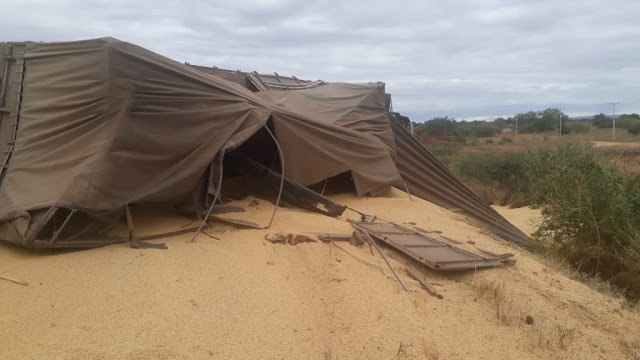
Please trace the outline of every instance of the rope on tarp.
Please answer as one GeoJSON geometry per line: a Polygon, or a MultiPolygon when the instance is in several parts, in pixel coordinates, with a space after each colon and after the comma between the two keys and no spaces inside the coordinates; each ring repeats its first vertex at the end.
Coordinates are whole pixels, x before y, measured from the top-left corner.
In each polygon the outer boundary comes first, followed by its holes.
{"type": "Polygon", "coordinates": [[[264,229],[269,229],[272,224],[276,214],[281,198],[283,192],[285,167],[284,158],[282,150],[275,136],[265,123],[264,127],[272,138],[277,148],[279,154],[281,166],[281,176],[280,187],[274,210],[272,214],[271,218],[268,224],[264,229]]]}

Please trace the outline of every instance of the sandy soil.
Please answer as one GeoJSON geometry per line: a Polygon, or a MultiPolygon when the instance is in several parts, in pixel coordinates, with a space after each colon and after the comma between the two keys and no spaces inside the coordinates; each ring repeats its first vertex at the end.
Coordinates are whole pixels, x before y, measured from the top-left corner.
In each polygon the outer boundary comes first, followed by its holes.
{"type": "Polygon", "coordinates": [[[640,149],[640,142],[616,142],[598,141],[594,141],[594,146],[598,148],[606,148],[627,149],[640,149]]]}
{"type": "MultiPolygon", "coordinates": [[[[404,293],[381,258],[367,247],[358,248],[346,244],[303,243],[296,246],[273,244],[263,239],[268,232],[352,232],[345,218],[356,218],[351,212],[340,220],[290,209],[280,209],[272,230],[236,230],[222,225],[210,230],[220,241],[201,235],[195,243],[188,243],[189,234],[166,239],[169,250],[136,250],[120,244],[86,251],[40,254],[0,244],[0,274],[29,282],[27,287],[0,280],[0,359],[337,359],[619,359],[639,357],[640,316],[627,310],[622,302],[602,295],[538,262],[525,251],[497,239],[484,230],[471,226],[460,216],[423,201],[409,201],[401,191],[394,191],[386,198],[359,199],[352,195],[333,196],[335,200],[388,221],[411,222],[462,241],[472,240],[488,250],[515,253],[516,266],[458,273],[424,272],[444,298],[431,297],[403,271],[410,263],[395,255],[390,261],[410,290],[404,293]],[[524,322],[527,315],[535,321],[530,326],[524,322]]],[[[134,212],[139,234],[174,230],[189,223],[185,218],[147,218],[134,212]]],[[[240,202],[250,210],[241,216],[264,225],[273,206],[260,199],[258,206],[249,206],[250,197],[240,202]]]]}
{"type": "Polygon", "coordinates": [[[531,236],[539,227],[542,220],[542,216],[539,210],[528,207],[514,208],[513,209],[505,206],[501,206],[491,205],[495,210],[526,234],[531,236]]]}

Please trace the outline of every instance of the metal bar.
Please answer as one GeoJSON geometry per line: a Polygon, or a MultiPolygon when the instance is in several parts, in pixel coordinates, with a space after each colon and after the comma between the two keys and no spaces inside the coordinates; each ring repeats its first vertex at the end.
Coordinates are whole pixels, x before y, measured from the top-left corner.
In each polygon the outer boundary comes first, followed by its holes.
{"type": "Polygon", "coordinates": [[[355,227],[355,228],[362,232],[376,248],[383,259],[394,275],[405,291],[409,291],[408,290],[402,281],[399,276],[388,261],[385,256],[382,252],[380,248],[372,237],[365,231],[354,224],[351,225],[355,227]]]}
{"type": "Polygon", "coordinates": [[[298,89],[305,89],[319,86],[325,83],[322,81],[313,81],[315,82],[311,82],[304,84],[296,85],[298,84],[283,84],[267,82],[263,82],[263,83],[268,89],[271,88],[278,88],[295,90],[298,89]]]}
{"type": "Polygon", "coordinates": [[[408,195],[410,201],[413,201],[411,194],[405,181],[402,177],[401,179],[404,185],[406,191],[408,195]]]}
{"type": "Polygon", "coordinates": [[[67,224],[72,217],[76,212],[77,210],[73,209],[75,210],[71,210],[71,211],[63,222],[60,227],[53,235],[49,242],[49,245],[51,245],[56,241],[60,234],[67,224]]]}
{"type": "Polygon", "coordinates": [[[8,81],[9,60],[10,59],[5,59],[5,64],[3,74],[3,76],[1,80],[2,82],[2,87],[0,91],[0,104],[4,105],[4,101],[3,101],[5,93],[6,85],[8,81]]]}
{"type": "Polygon", "coordinates": [[[324,196],[324,192],[325,192],[328,181],[328,178],[327,178],[324,183],[324,185],[322,190],[320,194],[320,195],[324,196]]]}
{"type": "Polygon", "coordinates": [[[3,161],[2,167],[0,167],[0,183],[3,179],[2,176],[7,166],[12,153],[17,136],[17,127],[21,110],[22,96],[23,89],[24,73],[25,63],[24,59],[17,60],[17,64],[20,65],[23,71],[18,71],[19,75],[18,89],[15,104],[15,114],[9,116],[14,119],[11,125],[11,136],[8,144],[11,144],[11,147],[5,157],[3,161]]]}
{"type": "MultiPolygon", "coordinates": [[[[344,206],[334,202],[330,199],[321,195],[306,187],[296,183],[284,176],[284,188],[282,194],[282,200],[296,207],[306,210],[323,214],[329,216],[336,217],[342,214],[346,210],[344,206]],[[317,205],[322,204],[322,208],[317,205]]],[[[261,164],[245,155],[232,152],[229,156],[234,159],[227,164],[238,172],[244,174],[248,180],[263,188],[278,191],[282,179],[282,175],[273,171],[261,164]]]]}
{"type": "Polygon", "coordinates": [[[26,239],[29,243],[30,242],[34,241],[40,232],[53,216],[59,208],[56,206],[51,206],[40,220],[34,227],[32,230],[27,232],[26,239]]]}
{"type": "Polygon", "coordinates": [[[190,241],[192,243],[194,242],[204,226],[206,222],[209,218],[217,200],[221,192],[221,189],[223,177],[223,167],[224,163],[223,162],[225,152],[223,149],[220,153],[220,174],[215,196],[206,214],[196,232],[190,241]]]}
{"type": "Polygon", "coordinates": [[[281,176],[280,187],[274,210],[272,214],[271,218],[268,224],[264,229],[269,229],[272,224],[276,214],[281,198],[284,186],[284,180],[285,166],[283,153],[281,148],[275,136],[265,123],[264,127],[272,138],[276,145],[280,157],[281,167],[281,176]]]}
{"type": "Polygon", "coordinates": [[[128,242],[131,247],[135,248],[139,248],[139,246],[137,242],[133,220],[129,204],[128,203],[125,207],[125,219],[127,227],[129,231],[129,235],[128,242]]]}
{"type": "Polygon", "coordinates": [[[175,231],[164,233],[151,235],[143,236],[139,238],[140,241],[153,240],[155,240],[170,237],[184,234],[193,232],[198,230],[199,227],[191,227],[189,228],[183,229],[175,231]]]}

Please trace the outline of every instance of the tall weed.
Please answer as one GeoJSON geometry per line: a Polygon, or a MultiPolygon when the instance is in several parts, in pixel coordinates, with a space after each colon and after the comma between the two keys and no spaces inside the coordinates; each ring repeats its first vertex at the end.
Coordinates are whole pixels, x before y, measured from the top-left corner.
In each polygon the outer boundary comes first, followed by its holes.
{"type": "Polygon", "coordinates": [[[536,235],[537,242],[544,250],[562,258],[578,270],[611,281],[633,299],[640,299],[640,176],[625,176],[617,169],[605,163],[589,143],[567,143],[548,149],[525,153],[489,154],[472,154],[455,162],[454,171],[474,189],[481,189],[482,197],[494,196],[494,202],[511,202],[511,206],[531,205],[541,209],[544,221],[536,235]]]}

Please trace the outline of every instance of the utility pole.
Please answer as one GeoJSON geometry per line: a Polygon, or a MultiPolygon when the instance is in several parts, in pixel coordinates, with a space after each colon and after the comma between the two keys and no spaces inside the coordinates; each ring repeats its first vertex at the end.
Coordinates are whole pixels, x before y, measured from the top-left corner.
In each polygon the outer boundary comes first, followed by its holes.
{"type": "Polygon", "coordinates": [[[562,136],[562,114],[563,116],[562,109],[560,108],[558,108],[559,120],[559,135],[562,136]]]}
{"type": "Polygon", "coordinates": [[[620,102],[609,102],[610,106],[611,104],[613,109],[612,113],[613,129],[613,140],[615,140],[616,131],[615,122],[615,106],[618,104],[620,104],[620,102]]]}
{"type": "Polygon", "coordinates": [[[562,116],[563,115],[559,114],[559,119],[560,117],[559,121],[560,125],[559,126],[559,135],[562,136],[562,116]]]}

